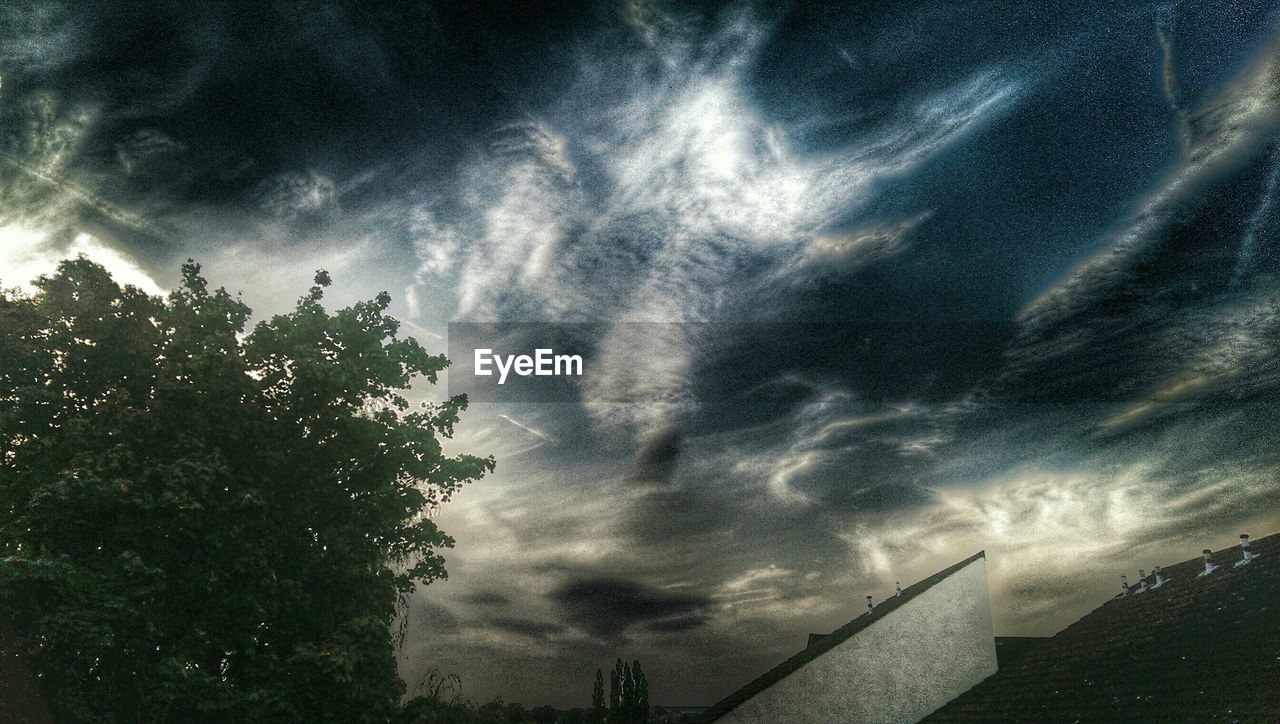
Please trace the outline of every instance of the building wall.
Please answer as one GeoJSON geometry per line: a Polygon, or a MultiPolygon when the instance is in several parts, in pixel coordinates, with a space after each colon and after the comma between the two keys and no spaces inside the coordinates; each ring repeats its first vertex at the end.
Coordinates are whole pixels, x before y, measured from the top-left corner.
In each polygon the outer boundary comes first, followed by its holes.
{"type": "Polygon", "coordinates": [[[718,722],[916,722],[997,671],[996,655],[989,604],[984,557],[980,557],[857,634],[725,714],[718,722]]]}

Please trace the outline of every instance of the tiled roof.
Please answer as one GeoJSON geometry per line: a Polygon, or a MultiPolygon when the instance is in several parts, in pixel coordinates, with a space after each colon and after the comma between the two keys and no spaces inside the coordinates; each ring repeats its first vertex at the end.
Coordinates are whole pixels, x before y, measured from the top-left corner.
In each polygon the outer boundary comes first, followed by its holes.
{"type": "Polygon", "coordinates": [[[995,643],[998,667],[1002,669],[1006,668],[1039,645],[1046,641],[1048,637],[995,637],[995,643]]]}
{"type": "Polygon", "coordinates": [[[915,584],[903,589],[901,595],[891,597],[878,604],[870,615],[865,613],[826,635],[810,634],[807,647],[707,709],[700,721],[714,721],[729,711],[855,635],[860,631],[944,579],[985,555],[982,550],[974,555],[915,584]]]}
{"type": "Polygon", "coordinates": [[[809,633],[807,641],[806,648],[811,648],[818,644],[830,634],[809,633]]]}
{"type": "Polygon", "coordinates": [[[1252,551],[1260,556],[1241,568],[1234,565],[1243,557],[1239,546],[1212,554],[1217,570],[1200,577],[1205,565],[1200,557],[1163,569],[1165,585],[1153,590],[1154,574],[1144,579],[1149,589],[1138,594],[1141,581],[1135,580],[1128,596],[1117,597],[1029,651],[1008,666],[928,717],[927,722],[982,721],[1280,721],[1280,534],[1252,542],[1252,551]]]}

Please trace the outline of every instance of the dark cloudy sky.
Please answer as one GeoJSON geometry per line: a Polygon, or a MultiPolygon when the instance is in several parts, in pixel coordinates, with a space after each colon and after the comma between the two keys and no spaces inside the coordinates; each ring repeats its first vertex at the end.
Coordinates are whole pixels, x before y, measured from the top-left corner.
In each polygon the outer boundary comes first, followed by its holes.
{"type": "Polygon", "coordinates": [[[410,682],[430,665],[460,675],[469,698],[584,706],[595,670],[621,656],[643,660],[656,704],[708,704],[858,612],[867,593],[877,597],[986,548],[997,634],[1047,634],[1114,593],[1119,576],[1280,528],[1277,468],[1278,223],[1280,73],[1274,6],[1247,2],[864,3],[693,5],[621,0],[598,3],[439,4],[20,2],[0,6],[0,285],[21,284],[75,252],[103,261],[119,278],[157,291],[176,282],[179,262],[195,256],[215,282],[242,292],[259,316],[285,310],[324,267],[340,303],[390,290],[408,332],[441,350],[450,321],[597,322],[596,367],[578,403],[473,405],[455,447],[497,457],[499,470],[446,505],[438,520],[459,542],[448,558],[451,576],[415,596],[401,665],[410,682]],[[867,329],[889,330],[898,357],[861,365],[857,347],[867,329]]]}

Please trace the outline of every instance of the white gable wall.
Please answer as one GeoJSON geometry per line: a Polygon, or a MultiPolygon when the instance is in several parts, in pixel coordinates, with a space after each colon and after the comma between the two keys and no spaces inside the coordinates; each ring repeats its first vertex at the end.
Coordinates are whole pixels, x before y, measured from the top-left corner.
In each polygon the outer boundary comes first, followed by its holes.
{"type": "Polygon", "coordinates": [[[717,722],[823,722],[916,722],[997,671],[984,560],[981,556],[832,649],[725,714],[717,722]]]}

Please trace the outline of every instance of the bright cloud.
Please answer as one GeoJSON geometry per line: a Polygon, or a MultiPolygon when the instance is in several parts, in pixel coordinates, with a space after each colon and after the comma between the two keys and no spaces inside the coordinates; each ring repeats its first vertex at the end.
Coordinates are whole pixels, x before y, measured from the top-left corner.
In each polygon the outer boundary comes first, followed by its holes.
{"type": "Polygon", "coordinates": [[[61,250],[49,241],[45,233],[14,225],[0,226],[0,285],[33,290],[31,283],[37,276],[54,274],[59,261],[82,255],[102,265],[119,284],[135,286],[150,294],[159,295],[165,293],[160,285],[128,255],[101,242],[88,234],[79,234],[66,249],[61,250]]]}

